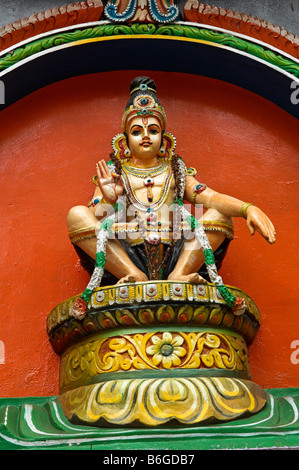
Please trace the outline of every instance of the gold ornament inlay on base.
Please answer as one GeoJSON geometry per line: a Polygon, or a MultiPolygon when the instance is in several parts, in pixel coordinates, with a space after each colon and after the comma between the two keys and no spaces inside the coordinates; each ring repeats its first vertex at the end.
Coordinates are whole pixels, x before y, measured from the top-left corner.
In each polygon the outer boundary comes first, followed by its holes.
{"type": "Polygon", "coordinates": [[[75,298],[68,300],[53,310],[48,319],[48,331],[54,350],[61,355],[59,400],[68,419],[83,424],[97,426],[113,425],[126,426],[156,426],[171,423],[178,425],[195,425],[200,423],[223,422],[256,413],[263,408],[267,401],[267,394],[251,380],[247,346],[252,342],[259,325],[259,312],[253,301],[244,293],[248,308],[242,316],[235,316],[226,304],[215,293],[215,287],[211,284],[200,286],[187,283],[154,282],[98,288],[91,300],[89,314],[81,321],[74,319],[70,314],[75,298]]]}

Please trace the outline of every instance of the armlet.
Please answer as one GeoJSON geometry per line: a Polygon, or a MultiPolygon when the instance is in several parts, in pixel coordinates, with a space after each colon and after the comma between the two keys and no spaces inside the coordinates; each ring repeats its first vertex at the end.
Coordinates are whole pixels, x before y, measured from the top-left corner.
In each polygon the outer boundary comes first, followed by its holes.
{"type": "Polygon", "coordinates": [[[197,174],[197,170],[193,167],[188,167],[190,168],[186,168],[186,175],[189,176],[195,176],[197,174]]]}

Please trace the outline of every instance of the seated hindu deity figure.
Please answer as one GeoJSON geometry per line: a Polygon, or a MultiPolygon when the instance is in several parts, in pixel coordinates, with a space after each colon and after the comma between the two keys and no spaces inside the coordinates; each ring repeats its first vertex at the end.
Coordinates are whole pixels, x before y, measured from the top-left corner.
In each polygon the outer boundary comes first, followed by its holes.
{"type": "MultiPolygon", "coordinates": [[[[229,245],[234,236],[233,217],[243,217],[246,221],[250,234],[259,233],[271,244],[275,242],[275,229],[269,218],[256,206],[218,192],[196,179],[196,169],[186,167],[181,157],[174,153],[176,142],[173,135],[166,131],[166,114],[157,97],[155,81],[143,76],[134,79],[130,86],[130,96],[122,120],[122,132],[112,140],[113,151],[108,162],[103,159],[96,164],[96,174],[93,179],[95,186],[94,196],[88,206],[75,206],[68,212],[67,223],[71,242],[90,260],[97,271],[87,289],[87,298],[95,287],[120,283],[142,282],[159,279],[179,282],[204,283],[211,279],[217,282],[217,271],[220,267],[229,245]],[[197,219],[185,208],[186,204],[203,207],[203,213],[197,219]]],[[[86,301],[74,315],[80,318],[85,314],[86,301]]]]}

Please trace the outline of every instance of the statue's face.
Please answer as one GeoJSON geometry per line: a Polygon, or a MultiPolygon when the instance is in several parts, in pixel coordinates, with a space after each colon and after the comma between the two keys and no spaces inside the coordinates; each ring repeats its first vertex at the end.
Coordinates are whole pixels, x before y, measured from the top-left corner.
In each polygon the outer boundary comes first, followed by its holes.
{"type": "Polygon", "coordinates": [[[129,147],[131,151],[132,157],[145,160],[151,159],[156,157],[161,145],[162,135],[162,131],[161,126],[159,120],[155,117],[140,117],[142,116],[133,118],[127,131],[129,147]]]}

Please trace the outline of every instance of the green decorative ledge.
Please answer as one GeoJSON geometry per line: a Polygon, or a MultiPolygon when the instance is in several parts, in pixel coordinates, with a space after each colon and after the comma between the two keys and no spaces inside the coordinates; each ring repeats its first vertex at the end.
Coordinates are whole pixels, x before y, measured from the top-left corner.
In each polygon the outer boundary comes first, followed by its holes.
{"type": "Polygon", "coordinates": [[[114,450],[208,450],[283,449],[299,449],[299,388],[287,388],[285,389],[268,389],[268,403],[262,411],[253,416],[221,424],[179,428],[175,427],[151,428],[98,428],[71,424],[65,417],[57,397],[5,398],[0,398],[0,450],[70,450],[75,449],[114,450]]]}
{"type": "Polygon", "coordinates": [[[96,40],[102,38],[136,37],[153,38],[161,37],[167,39],[173,38],[177,39],[193,41],[204,41],[218,46],[229,47],[236,50],[241,51],[265,61],[291,74],[295,77],[299,77],[299,67],[298,60],[287,57],[271,49],[266,45],[257,44],[256,42],[241,38],[222,32],[194,26],[187,23],[181,24],[170,24],[165,26],[161,26],[152,24],[131,24],[133,25],[99,23],[99,25],[92,27],[78,28],[72,31],[57,32],[46,37],[33,40],[21,46],[17,46],[8,53],[4,54],[0,59],[0,71],[5,70],[19,62],[42,51],[48,50],[54,47],[70,44],[74,44],[79,41],[87,41],[96,40]]]}

